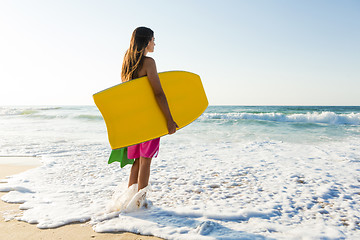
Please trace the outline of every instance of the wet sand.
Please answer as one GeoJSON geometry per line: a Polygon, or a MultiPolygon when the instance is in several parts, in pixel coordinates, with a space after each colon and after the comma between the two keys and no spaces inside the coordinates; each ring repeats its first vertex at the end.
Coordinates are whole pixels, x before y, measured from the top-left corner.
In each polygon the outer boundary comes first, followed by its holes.
{"type": "MultiPolygon", "coordinates": [[[[38,229],[35,224],[31,224],[15,220],[4,221],[8,213],[11,217],[15,214],[21,214],[22,210],[19,210],[19,204],[9,204],[0,200],[0,239],[15,240],[42,240],[40,239],[49,240],[54,239],[71,240],[75,239],[79,240],[86,239],[93,239],[110,240],[114,239],[119,240],[160,240],[160,238],[149,236],[144,236],[126,232],[118,233],[96,233],[88,223],[76,223],[67,225],[53,229],[38,229]]],[[[19,156],[14,156],[10,157],[0,156],[0,179],[6,179],[6,177],[31,169],[40,165],[39,159],[35,157],[19,156]]],[[[0,192],[0,198],[7,193],[4,192],[0,192]]]]}

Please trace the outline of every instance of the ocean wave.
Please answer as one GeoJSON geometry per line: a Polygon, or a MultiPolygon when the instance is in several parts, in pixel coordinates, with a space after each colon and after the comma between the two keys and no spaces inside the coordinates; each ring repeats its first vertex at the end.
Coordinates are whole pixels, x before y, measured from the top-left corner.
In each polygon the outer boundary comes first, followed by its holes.
{"type": "Polygon", "coordinates": [[[21,115],[27,115],[24,117],[35,119],[51,120],[52,119],[72,119],[88,121],[96,121],[103,120],[102,116],[101,115],[97,115],[79,114],[81,115],[75,114],[64,114],[66,113],[60,114],[61,113],[55,114],[40,114],[37,112],[33,112],[35,113],[18,114],[21,115]]]}
{"type": "Polygon", "coordinates": [[[103,117],[99,115],[80,115],[78,116],[74,117],[78,119],[89,120],[103,120],[103,117]]]}
{"type": "Polygon", "coordinates": [[[42,119],[46,120],[57,119],[71,119],[93,121],[99,121],[103,120],[101,115],[98,111],[91,108],[83,107],[46,107],[40,106],[42,107],[0,107],[0,116],[9,117],[13,118],[14,117],[26,118],[33,119],[42,119]]]}
{"type": "Polygon", "coordinates": [[[201,119],[214,119],[237,120],[254,120],[267,121],[282,122],[305,123],[317,123],[339,125],[360,125],[360,113],[339,114],[332,112],[321,112],[289,114],[270,112],[272,113],[250,113],[244,112],[242,113],[206,113],[202,115],[201,119]]]}
{"type": "Polygon", "coordinates": [[[19,116],[28,115],[35,115],[41,112],[51,110],[58,110],[62,108],[60,107],[0,107],[0,116],[12,116],[21,115],[19,116]]]}
{"type": "Polygon", "coordinates": [[[30,115],[38,113],[38,111],[37,110],[33,110],[29,109],[30,110],[26,110],[20,111],[16,114],[18,115],[30,115]]]}

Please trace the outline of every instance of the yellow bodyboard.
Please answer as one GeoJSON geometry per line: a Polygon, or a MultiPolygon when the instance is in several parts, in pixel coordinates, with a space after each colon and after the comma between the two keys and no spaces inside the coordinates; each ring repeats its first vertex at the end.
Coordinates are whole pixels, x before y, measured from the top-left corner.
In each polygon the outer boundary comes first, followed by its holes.
{"type": "MultiPolygon", "coordinates": [[[[166,120],[157,103],[151,86],[147,77],[142,77],[115,86],[104,90],[93,95],[94,100],[103,117],[107,127],[109,141],[112,149],[117,149],[147,141],[168,134],[166,120]]],[[[207,108],[208,102],[200,77],[193,73],[182,71],[159,72],[160,81],[168,101],[169,107],[174,120],[178,125],[181,128],[189,124],[198,118],[207,108]]]]}

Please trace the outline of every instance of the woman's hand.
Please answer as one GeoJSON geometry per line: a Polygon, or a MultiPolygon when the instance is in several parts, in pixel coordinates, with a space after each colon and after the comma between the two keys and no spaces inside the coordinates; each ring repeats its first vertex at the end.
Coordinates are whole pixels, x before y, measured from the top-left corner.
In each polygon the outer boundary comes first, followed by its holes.
{"type": "Polygon", "coordinates": [[[176,128],[179,128],[177,124],[173,120],[169,120],[171,121],[168,121],[167,126],[169,134],[174,134],[176,132],[176,128]]]}

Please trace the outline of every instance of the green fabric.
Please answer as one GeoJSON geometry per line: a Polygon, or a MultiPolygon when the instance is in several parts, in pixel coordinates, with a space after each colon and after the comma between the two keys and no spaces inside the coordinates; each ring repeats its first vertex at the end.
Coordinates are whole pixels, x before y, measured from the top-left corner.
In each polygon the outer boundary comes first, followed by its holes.
{"type": "Polygon", "coordinates": [[[127,147],[124,147],[124,148],[112,150],[111,154],[108,161],[108,164],[115,162],[120,162],[121,169],[122,168],[128,164],[132,164],[134,163],[134,159],[128,159],[127,154],[127,147]]]}

